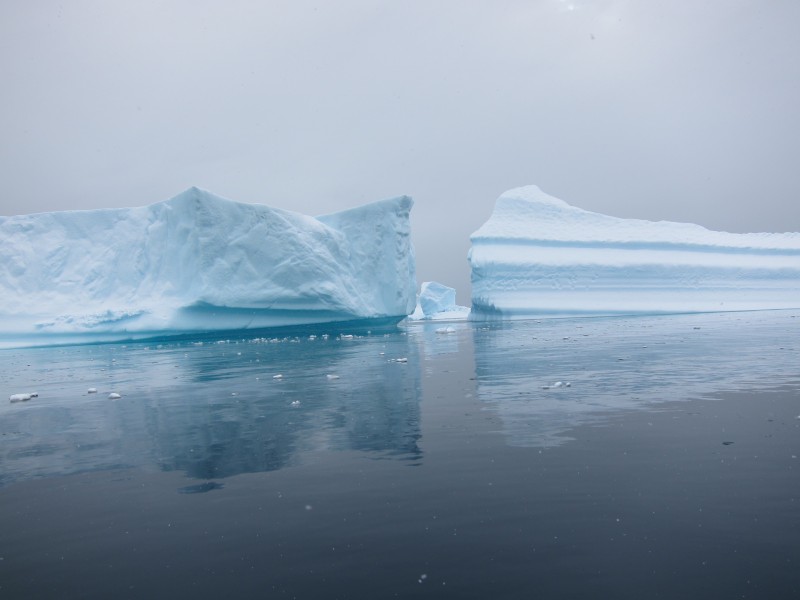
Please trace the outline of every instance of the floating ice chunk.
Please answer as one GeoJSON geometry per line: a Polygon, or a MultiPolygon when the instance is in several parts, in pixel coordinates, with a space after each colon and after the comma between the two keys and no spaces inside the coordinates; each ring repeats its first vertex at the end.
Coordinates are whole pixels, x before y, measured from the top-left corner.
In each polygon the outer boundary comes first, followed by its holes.
{"type": "Polygon", "coordinates": [[[119,393],[113,392],[108,395],[108,399],[119,399],[122,397],[119,393]]]}
{"type": "Polygon", "coordinates": [[[415,311],[409,316],[409,320],[421,320],[425,319],[440,320],[466,319],[470,311],[469,307],[460,306],[455,304],[455,289],[436,282],[422,282],[415,311]]]}
{"type": "Polygon", "coordinates": [[[341,334],[340,337],[340,339],[345,340],[351,340],[355,337],[351,334],[341,334]]]}
{"type": "Polygon", "coordinates": [[[275,374],[277,375],[273,375],[273,379],[278,380],[282,379],[283,377],[283,375],[281,374],[275,374]]]}
{"type": "Polygon", "coordinates": [[[571,387],[571,383],[569,382],[568,382],[557,381],[552,384],[542,386],[542,389],[546,390],[553,389],[558,389],[564,387],[571,387]]]}
{"type": "Polygon", "coordinates": [[[336,374],[327,374],[326,376],[328,380],[335,380],[340,378],[340,376],[336,374]]]}
{"type": "Polygon", "coordinates": [[[302,404],[301,403],[299,400],[295,400],[290,403],[290,406],[294,407],[298,407],[302,404]]]}
{"type": "Polygon", "coordinates": [[[453,333],[457,330],[455,328],[451,326],[446,326],[448,327],[443,327],[435,329],[435,333],[440,334],[448,334],[453,333]]]}
{"type": "Polygon", "coordinates": [[[28,401],[33,398],[38,397],[38,393],[34,392],[29,393],[19,393],[13,394],[9,396],[9,401],[13,403],[17,402],[21,402],[28,401]]]}
{"type": "Polygon", "coordinates": [[[89,394],[93,394],[98,392],[97,388],[91,387],[93,388],[88,388],[87,393],[89,394]]]}

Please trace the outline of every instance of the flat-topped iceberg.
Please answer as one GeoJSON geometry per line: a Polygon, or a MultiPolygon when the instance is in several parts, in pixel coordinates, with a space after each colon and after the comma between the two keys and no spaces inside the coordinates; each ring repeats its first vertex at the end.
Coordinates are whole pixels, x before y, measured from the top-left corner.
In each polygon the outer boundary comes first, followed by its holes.
{"type": "Polygon", "coordinates": [[[472,318],[703,312],[800,308],[800,233],[756,233],[738,234],[712,231],[694,224],[623,219],[582,210],[542,192],[536,185],[510,190],[500,197],[489,220],[471,236],[472,318]]]}
{"type": "Polygon", "coordinates": [[[0,218],[0,345],[55,343],[76,339],[119,339],[164,334],[321,323],[363,319],[401,319],[414,310],[416,289],[414,256],[410,238],[409,214],[413,200],[404,196],[316,218],[260,205],[235,203],[194,187],[167,201],[139,208],[55,212],[0,218]]]}

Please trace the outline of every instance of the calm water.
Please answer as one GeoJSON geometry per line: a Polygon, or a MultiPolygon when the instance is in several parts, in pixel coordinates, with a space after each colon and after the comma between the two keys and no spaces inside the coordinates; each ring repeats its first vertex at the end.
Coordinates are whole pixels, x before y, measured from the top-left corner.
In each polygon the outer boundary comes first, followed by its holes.
{"type": "Polygon", "coordinates": [[[414,324],[385,332],[354,331],[322,337],[208,339],[0,351],[0,598],[390,598],[800,598],[800,311],[778,311],[624,319],[565,319],[493,324],[414,324]],[[36,391],[39,395],[27,402],[8,402],[9,394],[36,391]]]}

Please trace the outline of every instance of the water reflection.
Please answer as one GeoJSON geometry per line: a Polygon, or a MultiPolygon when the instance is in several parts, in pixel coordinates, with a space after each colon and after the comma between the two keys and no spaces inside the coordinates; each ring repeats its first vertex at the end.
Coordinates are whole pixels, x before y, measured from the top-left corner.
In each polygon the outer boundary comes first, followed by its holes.
{"type": "Polygon", "coordinates": [[[420,435],[420,374],[416,348],[402,332],[349,337],[225,340],[154,345],[104,345],[51,349],[35,349],[0,352],[0,371],[9,376],[4,390],[38,388],[38,401],[21,404],[0,404],[0,484],[31,478],[132,466],[182,471],[195,479],[217,479],[248,472],[271,471],[312,458],[315,452],[347,450],[364,452],[367,456],[419,463],[422,457],[418,442],[420,435]],[[111,391],[123,394],[121,400],[108,400],[111,391]],[[88,387],[97,387],[98,393],[88,394],[88,387]]]}
{"type": "Polygon", "coordinates": [[[798,378],[800,362],[800,318],[790,311],[667,316],[649,318],[555,319],[477,326],[473,331],[476,375],[479,399],[502,418],[504,432],[511,445],[540,447],[555,446],[567,440],[569,430],[582,424],[603,422],[610,411],[648,408],[662,401],[696,398],[722,391],[772,385],[798,378]]]}

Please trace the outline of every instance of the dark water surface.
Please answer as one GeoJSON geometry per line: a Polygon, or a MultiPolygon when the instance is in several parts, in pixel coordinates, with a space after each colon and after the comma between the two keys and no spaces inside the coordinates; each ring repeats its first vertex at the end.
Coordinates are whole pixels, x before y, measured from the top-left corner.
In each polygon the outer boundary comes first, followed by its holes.
{"type": "Polygon", "coordinates": [[[0,594],[0,598],[408,598],[796,598],[800,589],[800,312],[779,311],[623,319],[567,319],[494,324],[413,324],[392,332],[275,340],[265,337],[0,351],[0,594]],[[7,396],[38,391],[30,401],[10,403],[7,396]]]}

